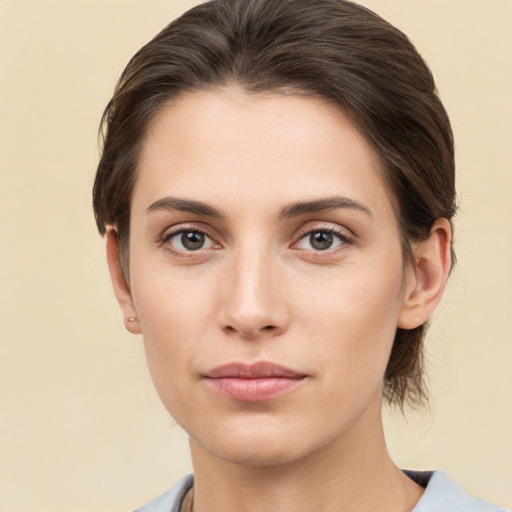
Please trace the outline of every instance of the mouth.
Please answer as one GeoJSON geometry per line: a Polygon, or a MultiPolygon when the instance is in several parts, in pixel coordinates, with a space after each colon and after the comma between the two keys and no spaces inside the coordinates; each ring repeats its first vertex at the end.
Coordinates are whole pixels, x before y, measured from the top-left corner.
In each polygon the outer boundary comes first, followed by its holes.
{"type": "Polygon", "coordinates": [[[276,398],[296,388],[306,379],[307,375],[277,364],[268,362],[260,362],[250,365],[236,362],[217,367],[203,375],[205,382],[216,391],[236,401],[253,402],[259,402],[276,398]]]}

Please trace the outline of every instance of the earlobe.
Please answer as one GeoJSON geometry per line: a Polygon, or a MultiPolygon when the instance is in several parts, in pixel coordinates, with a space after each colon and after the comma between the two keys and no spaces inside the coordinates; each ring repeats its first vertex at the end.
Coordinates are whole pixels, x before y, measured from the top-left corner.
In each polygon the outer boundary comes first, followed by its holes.
{"type": "Polygon", "coordinates": [[[418,244],[413,248],[414,256],[414,263],[407,270],[407,274],[402,309],[400,313],[397,327],[404,329],[412,329],[421,325],[431,316],[441,299],[451,267],[451,228],[448,219],[440,218],[434,223],[428,239],[418,244]]]}
{"type": "Polygon", "coordinates": [[[107,260],[112,283],[115,295],[119,304],[125,320],[125,326],[127,330],[134,334],[140,334],[141,332],[139,323],[133,301],[130,288],[121,268],[119,257],[118,235],[115,229],[111,228],[107,230],[106,239],[107,260]]]}

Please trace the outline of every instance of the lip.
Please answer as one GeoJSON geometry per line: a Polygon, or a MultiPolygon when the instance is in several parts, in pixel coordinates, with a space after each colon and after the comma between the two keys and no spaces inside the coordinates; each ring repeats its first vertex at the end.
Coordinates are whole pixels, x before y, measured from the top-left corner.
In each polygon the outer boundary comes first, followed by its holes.
{"type": "Polygon", "coordinates": [[[236,362],[217,367],[207,372],[203,377],[207,383],[218,392],[236,401],[253,402],[258,402],[276,398],[294,389],[304,381],[307,375],[274,363],[264,361],[251,364],[247,364],[236,362]]]}

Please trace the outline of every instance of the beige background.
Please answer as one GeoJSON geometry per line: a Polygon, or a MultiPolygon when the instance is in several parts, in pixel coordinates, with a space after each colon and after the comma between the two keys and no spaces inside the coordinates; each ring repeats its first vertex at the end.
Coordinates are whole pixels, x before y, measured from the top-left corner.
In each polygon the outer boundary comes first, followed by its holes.
{"type": "MultiPolygon", "coordinates": [[[[90,206],[90,191],[97,161],[96,128],[117,77],[131,55],[178,13],[196,1],[30,1],[0,0],[0,409],[0,512],[84,512],[129,510],[163,491],[189,468],[186,437],[162,409],[147,375],[140,339],[125,332],[108,280],[102,239],[97,235],[90,206]]],[[[512,508],[512,342],[509,325],[512,314],[512,2],[492,0],[376,0],[364,2],[408,33],[431,65],[454,126],[457,142],[458,176],[461,210],[457,225],[459,263],[429,335],[428,354],[432,397],[431,410],[401,418],[399,412],[386,417],[390,448],[401,468],[444,468],[473,494],[512,508]]]]}

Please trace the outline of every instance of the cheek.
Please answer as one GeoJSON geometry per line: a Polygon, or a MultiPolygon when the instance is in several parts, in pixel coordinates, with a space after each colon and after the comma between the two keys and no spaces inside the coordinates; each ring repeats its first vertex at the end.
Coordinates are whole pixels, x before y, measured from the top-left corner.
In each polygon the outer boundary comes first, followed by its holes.
{"type": "Polygon", "coordinates": [[[131,273],[132,277],[132,293],[134,302],[143,332],[157,342],[162,336],[169,341],[178,335],[187,336],[188,332],[205,323],[210,317],[213,304],[215,285],[215,276],[206,268],[199,269],[192,267],[177,267],[170,264],[163,252],[152,252],[147,253],[141,250],[139,255],[135,250],[132,259],[131,273]]]}
{"type": "Polygon", "coordinates": [[[402,270],[399,265],[387,267],[386,272],[357,272],[354,268],[342,273],[334,273],[329,279],[319,280],[311,280],[304,289],[299,290],[293,295],[300,298],[297,304],[297,313],[298,330],[308,334],[304,338],[309,339],[310,350],[314,350],[324,366],[320,372],[333,381],[342,382],[346,390],[355,392],[365,386],[371,387],[382,380],[392,347],[401,306],[402,270]]]}
{"type": "Polygon", "coordinates": [[[201,342],[211,337],[211,333],[214,326],[215,288],[210,279],[192,279],[187,275],[174,273],[164,266],[154,266],[152,270],[139,271],[134,261],[132,287],[132,293],[143,336],[147,362],[154,384],[164,403],[168,408],[174,403],[176,394],[187,396],[187,388],[190,384],[191,369],[202,350],[201,342]]]}

